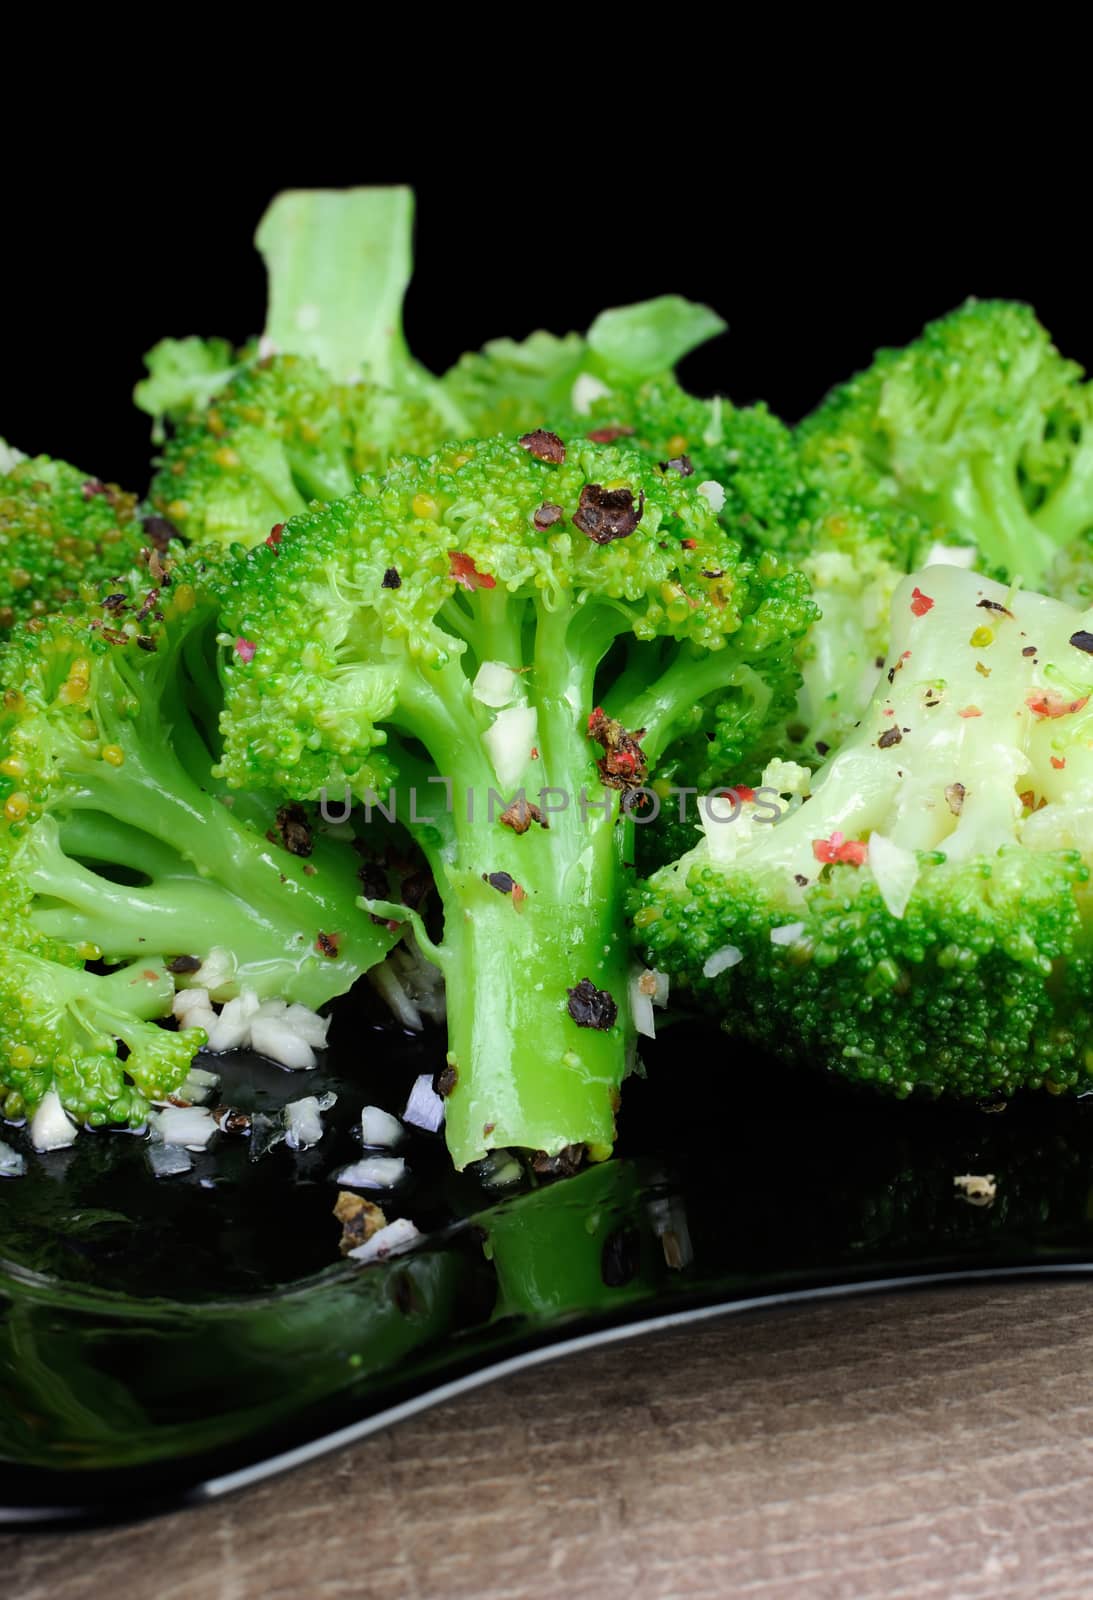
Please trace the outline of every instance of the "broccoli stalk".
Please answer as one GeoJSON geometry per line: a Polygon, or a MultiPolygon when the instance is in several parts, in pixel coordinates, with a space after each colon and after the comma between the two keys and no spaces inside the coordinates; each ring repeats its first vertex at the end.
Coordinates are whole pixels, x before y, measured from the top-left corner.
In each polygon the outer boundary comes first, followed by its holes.
{"type": "Polygon", "coordinates": [[[227,600],[229,628],[254,646],[228,661],[222,772],[232,786],[255,784],[302,799],[348,790],[367,805],[395,803],[430,863],[444,910],[443,942],[433,948],[418,917],[389,903],[367,902],[374,915],[414,920],[418,941],[446,973],[450,1041],[447,1137],[459,1168],[497,1146],[558,1152],[569,1145],[585,1145],[594,1160],[611,1151],[617,1095],[631,1044],[622,894],[632,843],[622,798],[634,809],[647,767],[753,664],[772,681],[794,676],[793,645],[814,614],[799,575],[782,573],[773,557],[753,568],[690,480],[659,471],[636,453],[584,445],[568,453],[559,438],[537,434],[520,441],[460,445],[427,461],[402,461],[348,499],[290,522],[277,546],[251,551],[227,600]]]}
{"type": "Polygon", "coordinates": [[[634,921],[646,958],[718,1010],[726,1027],[765,1046],[906,1096],[916,1088],[992,1098],[1039,1085],[1056,1093],[1088,1086],[1091,960],[1089,819],[1093,805],[1093,641],[1088,615],[1032,592],[1016,591],[952,566],[934,566],[905,579],[894,595],[887,668],[859,726],[815,777],[811,795],[771,827],[750,810],[731,828],[710,820],[699,848],[654,876],[636,895],[634,921]]]}
{"type": "Polygon", "coordinates": [[[136,391],[137,404],[174,424],[151,487],[151,503],[186,538],[204,543],[253,545],[315,499],[332,500],[350,492],[359,473],[382,465],[393,451],[427,451],[445,437],[470,431],[463,413],[444,387],[410,356],[401,330],[402,302],[411,274],[412,194],[402,188],[283,192],[271,205],[255,235],[269,274],[269,304],[265,335],[256,347],[228,360],[223,341],[164,341],[147,356],[152,375],[136,391]]]}

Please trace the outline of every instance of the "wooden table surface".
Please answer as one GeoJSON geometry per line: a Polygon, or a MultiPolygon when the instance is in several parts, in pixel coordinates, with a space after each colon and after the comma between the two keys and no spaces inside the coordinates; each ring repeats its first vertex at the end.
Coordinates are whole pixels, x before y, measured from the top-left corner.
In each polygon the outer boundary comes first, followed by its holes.
{"type": "Polygon", "coordinates": [[[223,1502],[133,1528],[0,1539],[0,1593],[22,1600],[273,1600],[366,1596],[381,1600],[664,1600],[676,1596],[697,1600],[913,1600],[1089,1599],[1093,1585],[1093,1284],[1059,1282],[890,1295],[718,1322],[548,1364],[421,1415],[344,1452],[223,1502]]]}

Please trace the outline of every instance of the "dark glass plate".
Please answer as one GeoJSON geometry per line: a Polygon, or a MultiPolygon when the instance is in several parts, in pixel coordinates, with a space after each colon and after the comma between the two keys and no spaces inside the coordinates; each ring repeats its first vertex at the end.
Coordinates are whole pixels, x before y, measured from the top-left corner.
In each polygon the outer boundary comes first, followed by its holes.
{"type": "Polygon", "coordinates": [[[299,1155],[280,1145],[254,1161],[248,1138],[218,1134],[186,1175],[155,1179],[140,1138],[83,1134],[71,1149],[29,1159],[26,1177],[0,1182],[0,1523],[29,1526],[137,1516],[218,1494],[350,1440],[459,1389],[560,1351],[721,1312],[880,1286],[1006,1274],[1089,1270],[1093,1262],[1093,1103],[1036,1097],[996,1110],[887,1101],[764,1061],[710,1029],[677,1024],[644,1053],[651,1073],[626,1084],[617,1159],[565,1180],[528,1179],[504,1199],[449,1167],[440,1136],[411,1132],[404,1148],[413,1178],[382,1201],[388,1216],[409,1215],[430,1237],[416,1252],[367,1268],[339,1259],[334,1173],[359,1155],[359,1110],[366,1100],[401,1111],[414,1076],[443,1062],[441,1035],[412,1040],[343,1015],[326,1061],[314,1073],[290,1074],[243,1055],[222,1059],[222,1099],[261,1116],[306,1093],[337,1092],[321,1144],[299,1155]],[[995,1175],[994,1204],[974,1207],[953,1189],[959,1174],[995,1175]]]}

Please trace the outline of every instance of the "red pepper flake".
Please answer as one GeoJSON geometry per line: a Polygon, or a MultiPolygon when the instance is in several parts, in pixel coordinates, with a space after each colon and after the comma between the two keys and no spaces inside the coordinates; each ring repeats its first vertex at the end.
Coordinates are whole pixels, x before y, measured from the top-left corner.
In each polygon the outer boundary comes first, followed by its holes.
{"type": "Polygon", "coordinates": [[[540,428],[532,431],[520,437],[518,443],[536,459],[545,463],[559,465],[566,461],[566,446],[558,435],[548,430],[540,428]]]}
{"type": "Polygon", "coordinates": [[[836,831],[827,839],[817,839],[812,841],[812,848],[815,859],[824,864],[845,863],[860,866],[866,862],[868,853],[867,843],[859,841],[847,841],[842,832],[836,831]]]}
{"type": "Polygon", "coordinates": [[[934,599],[926,595],[916,586],[913,590],[910,608],[913,615],[922,616],[932,609],[935,603],[934,599]]]}
{"type": "Polygon", "coordinates": [[[696,538],[686,538],[681,541],[681,548],[691,550],[697,548],[698,542],[696,538]]]}
{"type": "Polygon", "coordinates": [[[574,525],[596,543],[601,545],[633,535],[644,512],[644,491],[640,492],[636,508],[632,492],[628,487],[608,491],[598,484],[586,484],[581,491],[578,508],[572,519],[574,525]]]}
{"type": "Polygon", "coordinates": [[[256,653],[257,644],[239,636],[235,641],[234,651],[244,663],[248,664],[253,660],[256,653]]]}
{"type": "Polygon", "coordinates": [[[636,432],[632,426],[620,425],[610,425],[591,430],[586,436],[589,441],[602,444],[610,444],[623,437],[631,436],[636,432]]]}
{"type": "Polygon", "coordinates": [[[755,790],[749,786],[740,784],[731,785],[733,791],[741,802],[748,803],[754,803],[755,799],[755,790]]]}
{"type": "Polygon", "coordinates": [[[159,980],[160,973],[153,969],[144,969],[142,975],[147,980],[151,982],[155,982],[159,980]]]}
{"type": "Polygon", "coordinates": [[[318,953],[330,959],[336,959],[339,953],[339,935],[320,932],[317,936],[315,943],[315,948],[318,953]]]}
{"type": "Polygon", "coordinates": [[[1053,756],[1050,759],[1051,766],[1057,770],[1061,770],[1066,767],[1066,762],[1065,758],[1060,758],[1053,756]]]}
{"type": "Polygon", "coordinates": [[[957,714],[962,718],[977,718],[982,716],[982,710],[975,706],[969,706],[959,710],[957,714]]]}
{"type": "Polygon", "coordinates": [[[518,883],[514,883],[512,893],[512,897],[514,908],[519,911],[527,897],[525,889],[518,883]]]}
{"type": "Polygon", "coordinates": [[[264,542],[268,546],[275,549],[280,545],[284,527],[284,523],[278,523],[272,527],[264,542]]]}
{"type": "Polygon", "coordinates": [[[1078,712],[1086,706],[1090,697],[1086,695],[1076,700],[1067,700],[1063,697],[1049,691],[1041,691],[1028,696],[1025,703],[1036,716],[1042,718],[1057,718],[1078,712]]]}
{"type": "Polygon", "coordinates": [[[603,786],[624,791],[643,785],[648,769],[647,758],[639,742],[646,732],[644,728],[629,732],[616,720],[607,716],[601,707],[596,707],[588,718],[587,736],[604,749],[605,755],[596,762],[603,786]]]}
{"type": "Polygon", "coordinates": [[[491,575],[479,573],[472,558],[464,553],[454,551],[450,553],[450,576],[460,585],[472,592],[480,588],[491,589],[496,588],[496,579],[491,575]]]}
{"type": "Polygon", "coordinates": [[[1005,606],[995,601],[985,598],[977,600],[977,607],[986,609],[1000,613],[1013,619],[1013,613],[1005,606]]]}
{"type": "Polygon", "coordinates": [[[540,759],[540,753],[537,746],[532,746],[530,753],[530,758],[534,760],[540,759]]]}
{"type": "Polygon", "coordinates": [[[496,1122],[487,1122],[483,1124],[483,1137],[488,1138],[494,1131],[496,1127],[496,1122]]]}

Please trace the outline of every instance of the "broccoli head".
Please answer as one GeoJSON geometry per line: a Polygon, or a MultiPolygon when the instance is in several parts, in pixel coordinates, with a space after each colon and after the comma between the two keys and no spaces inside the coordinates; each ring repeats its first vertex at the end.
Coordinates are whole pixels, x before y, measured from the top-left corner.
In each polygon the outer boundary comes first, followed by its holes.
{"type": "Polygon", "coordinates": [[[137,513],[137,498],[59,461],[42,457],[17,459],[0,466],[0,634],[19,620],[66,608],[83,599],[97,598],[103,584],[131,567],[147,537],[137,513]]]}
{"type": "Polygon", "coordinates": [[[912,511],[930,529],[975,542],[980,567],[1041,588],[1061,550],[1093,528],[1093,419],[1090,392],[1077,365],[1061,357],[1029,307],[1005,301],[973,301],[930,324],[906,350],[882,351],[868,370],[836,389],[797,431],[803,464],[813,482],[836,500],[912,511]]]}
{"type": "MultiPolygon", "coordinates": [[[[460,1168],[496,1146],[547,1151],[583,1144],[595,1159],[608,1154],[632,1030],[627,1008],[628,956],[621,909],[635,818],[657,807],[645,777],[714,703],[749,705],[795,675],[793,647],[813,615],[804,580],[770,555],[748,562],[692,479],[665,472],[636,452],[536,431],[513,443],[499,439],[448,447],[428,460],[401,460],[343,500],[292,520],[275,546],[256,548],[243,562],[225,603],[229,633],[243,643],[228,658],[222,772],[231,786],[255,786],[301,800],[347,791],[367,808],[396,806],[428,858],[444,910],[443,944],[433,948],[419,922],[417,939],[446,974],[449,1042],[448,1143],[460,1168]]],[[[407,911],[372,898],[372,913],[405,919],[407,911]]]]}
{"type": "Polygon", "coordinates": [[[1089,890],[1093,805],[1093,638],[1084,615],[1053,599],[1004,587],[954,566],[934,566],[905,579],[894,595],[887,669],[859,727],[814,778],[810,798],[795,800],[772,826],[747,804],[735,823],[707,818],[700,846],[634,891],[635,929],[646,958],[719,1012],[728,1029],[777,1053],[823,1064],[834,1072],[906,1095],[914,1089],[992,1098],[1039,1085],[1056,1092],[1087,1087],[1093,1063],[1088,1047],[1093,945],[1089,890]]]}
{"type": "MultiPolygon", "coordinates": [[[[136,963],[135,973],[157,973],[155,984],[132,992],[163,997],[162,961],[192,971],[216,948],[230,950],[233,970],[220,986],[222,998],[245,988],[314,1007],[345,990],[388,951],[394,936],[358,910],[357,854],[311,826],[306,817],[259,796],[223,797],[211,775],[221,694],[216,668],[217,595],[200,560],[182,563],[146,550],[146,564],[95,609],[37,619],[16,629],[0,654],[0,853],[11,953],[5,953],[8,1008],[0,1035],[0,1083],[30,1100],[70,1050],[62,1036],[73,1020],[88,1019],[88,1060],[105,1060],[107,1034],[139,1058],[137,1044],[107,1019],[124,1015],[125,979],[82,971],[87,962],[136,963]]],[[[105,1095],[94,1109],[114,1121],[125,1097],[114,1091],[120,1066],[95,1078],[105,1095]]],[[[169,1035],[157,1046],[177,1067],[185,1054],[169,1035]]],[[[82,1117],[88,1108],[64,1097],[82,1117]]]]}

